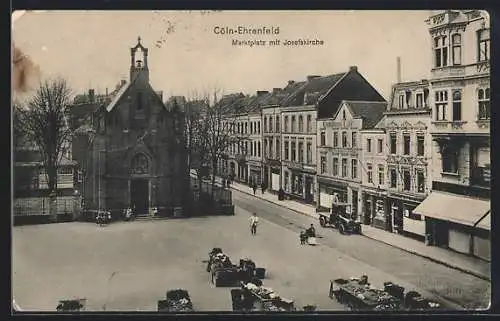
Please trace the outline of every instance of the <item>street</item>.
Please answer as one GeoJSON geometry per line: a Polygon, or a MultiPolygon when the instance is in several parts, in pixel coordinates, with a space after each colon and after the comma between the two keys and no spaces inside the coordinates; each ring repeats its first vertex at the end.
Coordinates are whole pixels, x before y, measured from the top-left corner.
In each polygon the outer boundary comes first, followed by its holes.
{"type": "Polygon", "coordinates": [[[315,304],[319,310],[345,310],[346,308],[328,297],[329,281],[336,278],[366,275],[374,286],[379,287],[386,281],[398,283],[408,289],[414,289],[450,308],[457,308],[457,304],[467,308],[486,307],[489,299],[489,283],[361,236],[342,236],[335,230],[322,229],[310,218],[250,196],[234,191],[233,196],[236,207],[236,216],[209,217],[152,221],[118,222],[102,228],[90,223],[67,223],[13,227],[13,288],[15,301],[24,310],[54,311],[58,300],[79,297],[87,298],[87,311],[156,311],[157,300],[164,298],[167,290],[179,288],[188,289],[196,311],[231,310],[230,288],[215,288],[208,283],[208,274],[205,270],[207,254],[214,247],[221,247],[236,263],[240,258],[249,257],[268,270],[264,285],[273,289],[283,297],[295,299],[297,310],[308,304],[315,304]],[[312,223],[316,225],[320,245],[315,247],[299,245],[298,231],[312,223]],[[250,236],[248,217],[255,211],[261,219],[256,236],[250,236]]]}

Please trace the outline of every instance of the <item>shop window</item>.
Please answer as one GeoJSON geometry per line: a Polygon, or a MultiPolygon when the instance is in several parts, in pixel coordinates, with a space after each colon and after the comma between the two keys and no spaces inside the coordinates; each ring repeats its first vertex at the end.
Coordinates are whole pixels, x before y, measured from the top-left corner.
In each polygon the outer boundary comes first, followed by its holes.
{"type": "Polygon", "coordinates": [[[333,141],[333,147],[338,147],[339,139],[338,134],[339,133],[335,131],[333,134],[334,134],[333,141]]]}
{"type": "Polygon", "coordinates": [[[339,164],[339,159],[337,158],[333,158],[333,162],[332,166],[333,176],[338,176],[339,172],[338,174],[339,164]]]}
{"type": "Polygon", "coordinates": [[[367,152],[371,152],[372,148],[372,144],[371,146],[372,141],[369,137],[367,140],[367,152]]]}
{"type": "Polygon", "coordinates": [[[368,183],[373,183],[373,169],[371,164],[367,164],[367,175],[368,183]]]}
{"type": "Polygon", "coordinates": [[[482,30],[478,30],[478,62],[488,61],[489,60],[490,40],[490,34],[489,29],[480,29],[482,30]]]}
{"type": "Polygon", "coordinates": [[[325,146],[326,144],[326,135],[324,131],[320,133],[320,144],[321,146],[325,146]]]}
{"type": "Polygon", "coordinates": [[[320,170],[322,174],[326,174],[326,156],[321,156],[320,163],[320,170]]]}
{"type": "Polygon", "coordinates": [[[347,173],[348,169],[347,164],[347,159],[343,158],[345,159],[342,159],[342,177],[347,177],[347,173]]]}
{"type": "Polygon", "coordinates": [[[452,35],[452,53],[453,65],[461,65],[461,42],[462,42],[460,34],[456,34],[452,35]]]}
{"type": "Polygon", "coordinates": [[[405,134],[403,135],[404,149],[404,155],[410,155],[410,136],[409,134],[405,134]]]}
{"type": "Polygon", "coordinates": [[[442,153],[442,168],[444,173],[458,173],[458,150],[457,150],[450,148],[445,148],[442,153]]]}
{"type": "Polygon", "coordinates": [[[345,132],[342,132],[342,147],[345,148],[347,147],[347,132],[343,131],[345,132]]]}
{"type": "Polygon", "coordinates": [[[410,171],[408,170],[404,170],[403,173],[403,187],[404,191],[410,191],[411,189],[411,178],[410,171]]]}
{"type": "Polygon", "coordinates": [[[390,187],[393,188],[397,188],[397,170],[393,168],[391,169],[390,170],[390,187]]]}
{"type": "Polygon", "coordinates": [[[462,120],[462,112],[461,114],[462,109],[461,94],[460,90],[454,90],[453,93],[452,97],[453,99],[452,103],[453,105],[453,111],[452,120],[454,121],[458,121],[462,120]]]}
{"type": "Polygon", "coordinates": [[[352,146],[354,149],[357,145],[357,134],[356,132],[352,132],[351,136],[352,146]]]}
{"type": "Polygon", "coordinates": [[[490,91],[489,87],[484,89],[482,88],[478,90],[478,108],[479,112],[478,115],[479,120],[489,120],[490,118],[490,91]]]}
{"type": "Polygon", "coordinates": [[[395,155],[397,151],[397,138],[396,133],[391,133],[390,136],[390,146],[391,154],[395,155]]]}
{"type": "Polygon", "coordinates": [[[435,120],[438,121],[443,121],[447,120],[446,109],[447,109],[448,101],[448,92],[446,91],[436,91],[435,94],[435,120]]]}
{"type": "Polygon", "coordinates": [[[491,172],[490,161],[491,163],[490,154],[490,148],[485,146],[480,146],[478,147],[473,147],[471,150],[472,154],[471,175],[473,184],[485,187],[490,187],[491,179],[491,172]]]}
{"type": "Polygon", "coordinates": [[[424,171],[420,170],[417,170],[416,172],[417,190],[418,193],[424,193],[425,191],[425,180],[424,171]]]}
{"type": "Polygon", "coordinates": [[[351,162],[351,174],[353,179],[356,179],[357,177],[357,164],[358,160],[356,159],[352,159],[351,162]]]}
{"type": "Polygon", "coordinates": [[[378,168],[378,183],[379,185],[383,185],[385,184],[384,180],[385,174],[384,165],[379,165],[378,168]]]}
{"type": "Polygon", "coordinates": [[[289,174],[286,170],[284,173],[284,186],[286,191],[289,191],[289,174]]]}
{"type": "Polygon", "coordinates": [[[425,136],[421,134],[417,135],[417,155],[420,156],[424,156],[425,150],[425,136]]]}

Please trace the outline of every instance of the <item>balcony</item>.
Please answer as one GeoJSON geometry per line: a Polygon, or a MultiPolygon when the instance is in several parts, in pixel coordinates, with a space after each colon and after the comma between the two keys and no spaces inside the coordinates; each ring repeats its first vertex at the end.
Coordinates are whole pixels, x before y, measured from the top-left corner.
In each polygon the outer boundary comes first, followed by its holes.
{"type": "Polygon", "coordinates": [[[490,120],[476,120],[474,121],[432,121],[431,124],[432,125],[430,130],[431,134],[477,134],[482,136],[489,135],[490,120]]]}
{"type": "Polygon", "coordinates": [[[489,76],[490,72],[490,61],[483,61],[475,63],[466,65],[449,66],[436,68],[431,69],[432,79],[451,78],[461,78],[475,76],[489,76]]]}

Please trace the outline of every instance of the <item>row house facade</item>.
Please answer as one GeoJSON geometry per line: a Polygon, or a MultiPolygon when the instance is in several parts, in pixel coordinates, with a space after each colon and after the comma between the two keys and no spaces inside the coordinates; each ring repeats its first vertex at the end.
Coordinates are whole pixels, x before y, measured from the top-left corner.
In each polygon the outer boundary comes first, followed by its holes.
{"type": "Polygon", "coordinates": [[[340,73],[322,77],[316,76],[308,76],[305,85],[287,99],[282,105],[282,111],[283,159],[282,172],[284,189],[286,193],[293,198],[299,198],[306,202],[318,205],[319,199],[320,186],[325,183],[324,178],[318,175],[318,164],[320,160],[318,154],[318,128],[321,119],[330,118],[336,114],[344,100],[364,100],[386,102],[383,98],[358,71],[357,66],[351,66],[347,72],[340,73]]]}
{"type": "MultiPolygon", "coordinates": [[[[330,208],[335,194],[341,202],[351,203],[351,211],[358,216],[364,217],[368,215],[363,212],[363,199],[367,199],[367,191],[374,188],[371,183],[363,187],[363,174],[368,168],[367,164],[363,158],[363,131],[373,129],[381,120],[387,104],[383,101],[355,101],[349,100],[341,103],[338,110],[331,119],[324,119],[318,120],[318,156],[319,160],[317,169],[318,173],[317,178],[319,191],[317,195],[319,208],[330,208]]],[[[373,217],[371,211],[369,216],[373,217]]]]}
{"type": "Polygon", "coordinates": [[[282,129],[284,125],[281,114],[281,105],[288,97],[305,84],[305,82],[298,82],[290,80],[284,88],[273,88],[272,94],[263,101],[262,110],[263,133],[264,149],[263,162],[264,166],[263,171],[263,182],[271,192],[278,192],[284,185],[284,181],[282,175],[282,162],[284,159],[283,144],[282,129]]]}
{"type": "Polygon", "coordinates": [[[491,115],[490,102],[491,93],[490,82],[490,34],[489,17],[486,12],[475,10],[449,10],[432,16],[427,20],[432,46],[433,64],[430,77],[432,108],[430,131],[432,138],[432,193],[413,211],[426,217],[426,232],[434,245],[447,247],[457,251],[489,259],[490,251],[490,194],[491,172],[490,149],[490,119],[491,115]]]}
{"type": "Polygon", "coordinates": [[[387,165],[387,219],[384,228],[389,231],[414,237],[423,240],[425,235],[425,217],[414,213],[414,209],[425,199],[432,187],[431,172],[432,151],[430,147],[432,140],[429,130],[431,110],[429,92],[430,94],[430,85],[428,79],[414,82],[401,82],[392,86],[391,98],[386,112],[384,145],[387,165]]]}

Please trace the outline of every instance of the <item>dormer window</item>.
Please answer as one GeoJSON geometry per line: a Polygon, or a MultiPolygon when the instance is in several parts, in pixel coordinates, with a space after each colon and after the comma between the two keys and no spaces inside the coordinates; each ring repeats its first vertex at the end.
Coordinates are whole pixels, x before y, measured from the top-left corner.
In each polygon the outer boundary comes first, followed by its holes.
{"type": "Polygon", "coordinates": [[[452,49],[453,61],[453,65],[461,65],[461,42],[462,42],[460,34],[454,34],[452,37],[452,49]]]}
{"type": "Polygon", "coordinates": [[[406,90],[405,93],[406,101],[406,105],[407,107],[411,107],[411,94],[412,94],[410,90],[406,90]]]}
{"type": "Polygon", "coordinates": [[[398,98],[399,98],[398,101],[398,108],[401,109],[404,107],[404,95],[402,94],[400,94],[398,98]]]}
{"type": "Polygon", "coordinates": [[[417,93],[416,96],[416,108],[422,108],[423,106],[423,93],[417,93]]]}

